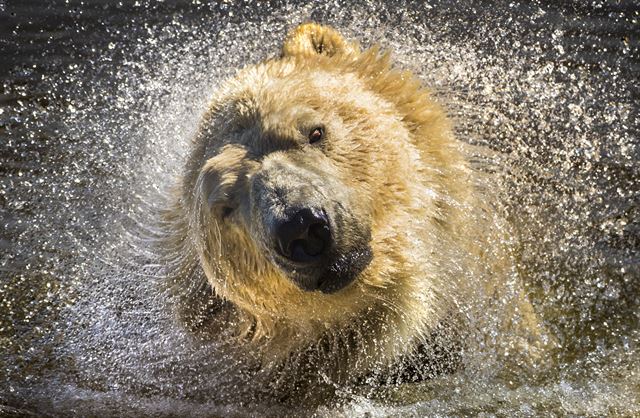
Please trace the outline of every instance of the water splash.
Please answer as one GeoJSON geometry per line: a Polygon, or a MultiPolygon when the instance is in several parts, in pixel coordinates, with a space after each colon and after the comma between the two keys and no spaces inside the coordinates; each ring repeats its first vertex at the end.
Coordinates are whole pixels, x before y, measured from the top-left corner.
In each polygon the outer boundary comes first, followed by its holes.
{"type": "MultiPolygon", "coordinates": [[[[171,299],[158,288],[160,267],[147,264],[145,237],[155,211],[184,163],[186,147],[215,87],[238,68],[275,54],[287,29],[308,19],[329,23],[366,46],[376,42],[393,51],[397,62],[420,76],[454,117],[459,138],[479,148],[476,157],[501,183],[498,193],[516,233],[519,272],[548,327],[560,341],[559,371],[541,382],[511,382],[477,370],[413,385],[403,385],[374,400],[347,393],[343,407],[320,407],[317,415],[405,415],[520,414],[634,415],[638,412],[639,235],[640,177],[638,138],[638,15],[630,3],[555,6],[536,2],[526,5],[502,3],[488,7],[457,2],[413,4],[398,8],[382,3],[288,4],[166,4],[137,2],[132,6],[118,6],[101,16],[99,5],[55,8],[67,20],[62,32],[88,34],[87,40],[57,39],[51,34],[40,43],[45,56],[16,66],[4,83],[0,119],[1,159],[0,205],[4,231],[0,237],[0,348],[5,390],[0,395],[0,403],[44,410],[77,408],[92,411],[114,406],[147,414],[225,415],[251,413],[241,407],[214,405],[193,395],[216,387],[192,365],[203,367],[213,361],[202,351],[190,351],[191,343],[170,316],[171,299]],[[153,363],[172,369],[183,385],[145,374],[145,364],[153,363]],[[79,388],[65,371],[79,369],[79,388]],[[71,45],[74,57],[58,52],[71,45]]],[[[11,13],[11,6],[3,3],[3,12],[11,13]]],[[[16,46],[27,48],[16,36],[16,46]]]]}

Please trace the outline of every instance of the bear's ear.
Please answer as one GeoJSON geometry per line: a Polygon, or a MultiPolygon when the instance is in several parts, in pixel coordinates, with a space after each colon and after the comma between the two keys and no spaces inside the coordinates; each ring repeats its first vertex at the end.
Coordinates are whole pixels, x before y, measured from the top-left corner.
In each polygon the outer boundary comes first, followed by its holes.
{"type": "Polygon", "coordinates": [[[299,26],[289,33],[282,47],[282,57],[321,55],[332,56],[338,54],[350,54],[359,52],[359,48],[356,44],[348,42],[335,30],[329,27],[323,26],[313,23],[307,23],[299,26]]]}

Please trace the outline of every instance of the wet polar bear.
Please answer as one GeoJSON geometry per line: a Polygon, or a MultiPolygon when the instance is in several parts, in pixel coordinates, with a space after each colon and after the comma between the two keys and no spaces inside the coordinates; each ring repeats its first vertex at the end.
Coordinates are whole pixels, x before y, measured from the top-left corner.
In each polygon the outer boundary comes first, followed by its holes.
{"type": "MultiPolygon", "coordinates": [[[[389,57],[377,48],[362,51],[331,28],[305,23],[288,35],[280,56],[242,70],[220,89],[201,123],[176,198],[165,216],[169,239],[163,246],[175,269],[171,286],[180,297],[180,318],[199,339],[219,341],[233,357],[252,365],[244,386],[281,400],[322,397],[335,386],[375,376],[384,379],[417,379],[457,367],[462,339],[480,293],[491,299],[505,286],[505,262],[486,262],[487,258],[501,257],[490,213],[478,196],[474,172],[469,168],[444,112],[411,74],[391,68],[389,57]]],[[[536,320],[531,307],[518,291],[510,308],[518,328],[537,336],[536,320]]]]}

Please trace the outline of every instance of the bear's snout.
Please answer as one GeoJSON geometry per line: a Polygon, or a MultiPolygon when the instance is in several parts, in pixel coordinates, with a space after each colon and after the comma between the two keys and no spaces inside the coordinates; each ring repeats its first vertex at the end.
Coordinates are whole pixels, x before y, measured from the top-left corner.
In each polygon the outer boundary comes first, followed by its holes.
{"type": "Polygon", "coordinates": [[[276,252],[280,256],[276,261],[286,274],[302,289],[308,291],[319,291],[326,294],[337,292],[352,283],[371,261],[372,253],[367,243],[354,249],[339,249],[334,239],[331,223],[325,211],[313,208],[303,208],[291,211],[292,215],[276,223],[273,234],[273,240],[276,252]]]}
{"type": "Polygon", "coordinates": [[[329,221],[326,214],[323,210],[312,208],[303,208],[293,212],[292,216],[287,217],[279,222],[274,229],[275,235],[276,248],[280,255],[295,263],[306,264],[314,264],[321,260],[331,247],[332,237],[329,221]]]}

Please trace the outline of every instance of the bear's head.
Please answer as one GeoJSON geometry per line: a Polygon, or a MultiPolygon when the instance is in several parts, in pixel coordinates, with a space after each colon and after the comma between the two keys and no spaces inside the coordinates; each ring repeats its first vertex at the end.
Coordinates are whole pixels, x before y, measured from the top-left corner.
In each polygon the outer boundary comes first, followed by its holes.
{"type": "Polygon", "coordinates": [[[203,121],[186,169],[182,199],[188,221],[189,241],[195,244],[200,263],[215,294],[256,319],[254,334],[271,337],[286,328],[291,335],[303,336],[351,322],[356,314],[369,319],[383,312],[402,317],[410,303],[431,314],[407,318],[398,328],[409,328],[410,321],[437,321],[439,272],[442,266],[433,254],[451,241],[445,230],[454,211],[447,208],[463,188],[464,163],[455,147],[445,115],[410,74],[391,69],[387,55],[374,48],[363,52],[332,29],[308,23],[297,28],[284,43],[282,56],[244,69],[220,89],[203,121]]]}

